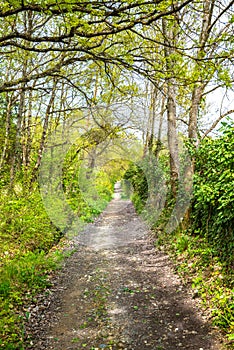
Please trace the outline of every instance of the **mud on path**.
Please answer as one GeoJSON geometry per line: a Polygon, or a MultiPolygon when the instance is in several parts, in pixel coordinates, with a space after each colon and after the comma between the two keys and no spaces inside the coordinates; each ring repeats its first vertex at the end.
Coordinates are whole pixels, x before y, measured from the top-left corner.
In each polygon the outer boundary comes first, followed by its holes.
{"type": "Polygon", "coordinates": [[[175,350],[179,349],[200,350],[221,350],[221,345],[213,332],[205,316],[199,308],[190,290],[184,287],[179,277],[174,273],[172,265],[167,256],[161,252],[156,251],[148,235],[147,228],[137,215],[130,201],[122,201],[117,194],[114,199],[96,222],[87,226],[84,232],[77,237],[72,244],[76,246],[76,251],[66,262],[47,298],[43,297],[37,306],[32,306],[30,311],[33,317],[29,320],[27,332],[32,334],[31,344],[28,349],[79,350],[83,349],[92,350],[104,349],[153,350],[175,350]]]}

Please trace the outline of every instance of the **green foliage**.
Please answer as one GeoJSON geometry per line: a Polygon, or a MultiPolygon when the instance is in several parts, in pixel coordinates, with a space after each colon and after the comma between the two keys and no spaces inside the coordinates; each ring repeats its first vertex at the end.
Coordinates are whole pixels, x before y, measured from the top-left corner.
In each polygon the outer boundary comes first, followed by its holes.
{"type": "Polygon", "coordinates": [[[23,343],[25,335],[23,326],[24,322],[29,316],[27,311],[22,311],[22,305],[26,306],[27,304],[31,302],[38,292],[51,285],[47,275],[51,270],[57,268],[63,256],[60,252],[55,252],[49,256],[42,252],[28,252],[24,254],[16,256],[12,259],[4,263],[0,268],[0,340],[0,348],[7,349],[24,349],[23,343]]]}
{"type": "Polygon", "coordinates": [[[234,225],[234,194],[233,190],[234,184],[234,176],[233,172],[234,166],[234,130],[233,126],[228,124],[223,126],[223,135],[216,139],[207,138],[203,140],[199,148],[195,153],[196,159],[196,169],[194,179],[194,195],[192,213],[193,226],[192,228],[194,233],[205,237],[209,243],[215,249],[215,254],[221,257],[222,261],[226,262],[229,266],[233,264],[234,238],[234,233],[233,229],[234,225]]]}
{"type": "Polygon", "coordinates": [[[124,199],[130,199],[132,195],[133,191],[132,186],[129,180],[123,179],[122,178],[121,185],[122,191],[121,198],[124,199]]]}
{"type": "Polygon", "coordinates": [[[132,198],[131,198],[138,212],[141,212],[146,202],[148,195],[148,185],[146,177],[142,167],[136,164],[131,164],[129,168],[126,172],[124,176],[124,180],[129,180],[133,188],[133,193],[132,198]]]}
{"type": "Polygon", "coordinates": [[[61,234],[50,221],[45,210],[38,189],[31,193],[25,192],[22,186],[19,184],[15,186],[15,192],[12,193],[2,190],[2,193],[0,207],[0,229],[1,233],[0,238],[0,257],[7,260],[19,252],[24,252],[33,251],[36,249],[48,251],[56,241],[58,241],[61,236],[61,234]]]}
{"type": "MultiPolygon", "coordinates": [[[[1,184],[0,221],[0,256],[1,260],[0,269],[0,339],[0,348],[9,349],[23,349],[25,337],[23,324],[29,315],[24,311],[28,303],[36,296],[38,292],[45,289],[49,284],[48,273],[55,268],[61,258],[61,254],[53,254],[49,253],[57,242],[63,237],[63,233],[50,220],[45,209],[37,184],[29,184],[29,172],[22,168],[17,169],[12,186],[5,185],[9,179],[5,178],[1,184]]],[[[126,162],[109,160],[108,152],[104,143],[103,161],[98,167],[95,163],[96,159],[95,154],[98,145],[103,142],[108,136],[110,141],[118,136],[119,129],[105,125],[105,130],[96,128],[78,138],[77,143],[70,148],[63,162],[63,177],[62,185],[65,198],[76,216],[85,222],[89,222],[104,209],[111,199],[115,182],[121,179],[122,175],[126,168],[126,162]],[[107,162],[105,157],[107,152],[107,162]]],[[[45,172],[50,175],[53,169],[49,161],[46,165],[45,172]]],[[[51,175],[49,185],[57,185],[57,183],[51,175]]],[[[52,156],[57,160],[58,155],[55,151],[52,156]]],[[[55,197],[55,211],[57,203],[55,197]]]]}
{"type": "Polygon", "coordinates": [[[234,330],[233,307],[234,303],[233,296],[233,261],[234,239],[233,233],[234,221],[234,195],[233,191],[234,179],[233,172],[234,166],[234,133],[233,124],[224,123],[219,137],[214,139],[208,138],[204,139],[197,150],[191,149],[191,155],[195,158],[196,164],[194,179],[193,195],[191,211],[189,222],[192,226],[185,232],[182,227],[188,227],[186,221],[176,230],[169,235],[163,231],[163,224],[170,215],[170,202],[167,202],[156,228],[157,236],[157,246],[161,249],[162,247],[172,255],[179,273],[196,288],[195,294],[201,297],[204,307],[209,310],[214,324],[226,333],[228,339],[232,340],[234,330]]]}
{"type": "Polygon", "coordinates": [[[127,167],[128,162],[120,159],[116,160],[111,157],[112,148],[108,149],[108,144],[105,143],[106,139],[111,140],[119,137],[117,128],[105,125],[105,129],[92,129],[81,137],[70,149],[64,161],[63,168],[63,184],[66,200],[75,213],[85,222],[90,222],[96,216],[101,213],[112,198],[115,182],[121,179],[127,167]]]}
{"type": "Polygon", "coordinates": [[[160,249],[164,249],[170,254],[174,261],[177,271],[183,278],[187,282],[191,283],[194,293],[194,297],[200,296],[204,307],[209,313],[214,325],[218,326],[229,338],[234,331],[233,304],[234,306],[233,283],[233,271],[226,268],[219,257],[214,257],[214,250],[207,242],[205,237],[195,236],[188,231],[178,230],[169,235],[162,231],[157,231],[157,237],[156,246],[160,249]]]}
{"type": "Polygon", "coordinates": [[[2,187],[0,207],[0,311],[0,349],[23,349],[23,343],[24,337],[23,324],[25,315],[22,312],[23,305],[26,305],[37,292],[47,287],[49,282],[46,276],[47,272],[51,270],[61,258],[61,254],[56,254],[52,257],[48,257],[46,254],[50,249],[61,237],[61,233],[57,229],[50,221],[44,208],[39,192],[36,188],[31,193],[18,182],[12,191],[2,187]]]}

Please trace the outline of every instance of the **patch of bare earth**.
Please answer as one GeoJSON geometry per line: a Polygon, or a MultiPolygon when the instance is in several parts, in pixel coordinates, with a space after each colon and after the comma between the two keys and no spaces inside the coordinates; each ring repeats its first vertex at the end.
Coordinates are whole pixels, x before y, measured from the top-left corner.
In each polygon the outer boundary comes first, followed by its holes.
{"type": "Polygon", "coordinates": [[[191,291],[184,286],[179,278],[175,273],[168,257],[161,252],[157,252],[149,237],[147,228],[137,215],[130,201],[124,201],[118,198],[112,201],[104,212],[94,224],[88,225],[84,231],[72,242],[77,251],[67,260],[63,269],[53,283],[53,287],[47,291],[47,297],[43,296],[37,305],[30,307],[31,318],[28,323],[27,333],[31,335],[31,344],[26,348],[41,350],[45,349],[62,350],[94,349],[175,350],[179,349],[200,350],[221,350],[221,345],[204,314],[193,297],[191,291]]]}

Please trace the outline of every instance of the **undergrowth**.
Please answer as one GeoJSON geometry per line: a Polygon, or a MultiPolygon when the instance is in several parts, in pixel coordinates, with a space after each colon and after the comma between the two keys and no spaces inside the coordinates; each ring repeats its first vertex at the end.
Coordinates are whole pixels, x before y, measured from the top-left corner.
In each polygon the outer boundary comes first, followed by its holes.
{"type": "MultiPolygon", "coordinates": [[[[193,194],[185,220],[179,223],[179,227],[173,233],[167,233],[165,228],[173,213],[174,204],[170,197],[170,183],[168,183],[167,194],[164,207],[159,208],[161,211],[159,217],[155,220],[154,211],[158,209],[149,210],[143,216],[149,223],[157,236],[157,248],[164,246],[165,250],[174,258],[175,265],[178,271],[184,279],[190,282],[210,316],[214,325],[220,328],[227,337],[228,341],[233,345],[234,339],[234,276],[233,272],[234,264],[233,254],[234,242],[234,212],[233,208],[234,202],[233,188],[234,182],[233,170],[234,160],[234,123],[223,123],[219,138],[204,138],[196,150],[188,141],[188,149],[195,162],[195,171],[193,185],[193,194]]],[[[148,193],[149,181],[138,167],[131,167],[124,177],[132,183],[134,191],[132,199],[138,213],[144,214],[145,204],[150,197],[148,193]]],[[[160,193],[160,181],[155,187],[160,193]]],[[[166,166],[161,167],[166,173],[166,166]]],[[[165,159],[158,158],[160,162],[165,159]]],[[[156,171],[158,166],[156,163],[156,171]]]]}
{"type": "Polygon", "coordinates": [[[178,272],[186,282],[190,284],[194,290],[194,295],[200,297],[203,305],[210,317],[213,324],[223,331],[230,343],[234,340],[234,282],[234,278],[233,269],[223,265],[222,261],[214,254],[214,250],[205,239],[193,235],[187,231],[179,231],[179,230],[170,235],[158,230],[156,244],[157,248],[162,249],[169,253],[173,260],[176,268],[178,272]]]}
{"type": "Polygon", "coordinates": [[[0,348],[6,350],[19,350],[24,349],[25,332],[24,327],[24,322],[28,319],[29,315],[26,307],[30,302],[34,301],[39,292],[50,286],[50,281],[48,276],[51,271],[58,268],[63,258],[63,254],[59,251],[55,251],[49,255],[42,251],[41,252],[35,251],[37,252],[28,252],[22,255],[15,256],[12,260],[7,261],[0,267],[0,348]]]}
{"type": "MultiPolygon", "coordinates": [[[[27,305],[35,299],[38,293],[46,289],[50,284],[49,276],[51,272],[59,267],[64,255],[59,250],[55,251],[57,244],[63,240],[65,233],[50,220],[46,211],[37,184],[33,189],[28,190],[26,184],[23,185],[19,180],[10,191],[8,187],[1,187],[0,204],[0,349],[9,350],[19,350],[24,349],[26,338],[24,326],[25,322],[29,316],[27,311],[27,305]]],[[[94,204],[90,202],[95,193],[92,186],[89,185],[89,204],[85,199],[81,197],[80,190],[75,180],[71,181],[71,185],[67,193],[67,201],[74,212],[84,223],[92,221],[94,217],[101,213],[111,198],[114,185],[114,180],[100,174],[101,179],[98,184],[97,189],[99,196],[95,199],[94,204]]]]}
{"type": "MultiPolygon", "coordinates": [[[[50,281],[48,277],[51,271],[58,268],[60,262],[63,258],[63,254],[59,251],[54,251],[58,243],[63,240],[64,234],[50,221],[37,188],[30,192],[19,184],[11,192],[2,188],[0,207],[0,349],[9,350],[19,350],[24,349],[25,337],[24,323],[29,315],[27,314],[26,307],[36,296],[40,292],[46,289],[50,285],[50,281]]],[[[93,216],[99,214],[103,209],[104,206],[102,202],[99,209],[96,205],[95,210],[87,205],[83,205],[84,200],[78,203],[83,210],[79,212],[81,221],[88,222],[92,220],[93,216]]]]}

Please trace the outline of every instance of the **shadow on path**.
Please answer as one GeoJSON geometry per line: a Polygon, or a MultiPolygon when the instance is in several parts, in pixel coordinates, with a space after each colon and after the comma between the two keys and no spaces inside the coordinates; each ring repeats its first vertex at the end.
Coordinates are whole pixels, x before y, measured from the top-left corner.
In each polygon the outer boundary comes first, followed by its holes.
{"type": "Polygon", "coordinates": [[[50,294],[48,306],[45,310],[38,308],[37,313],[29,325],[28,332],[32,332],[32,344],[27,349],[79,350],[83,349],[92,350],[104,349],[151,350],[175,350],[179,349],[200,350],[221,350],[221,345],[213,333],[210,325],[192,297],[191,292],[183,286],[179,277],[175,274],[171,263],[166,255],[156,251],[148,236],[147,227],[136,214],[131,202],[122,200],[117,196],[109,205],[102,215],[94,223],[87,226],[85,230],[74,239],[77,250],[75,254],[67,260],[66,265],[54,285],[50,294]]]}

